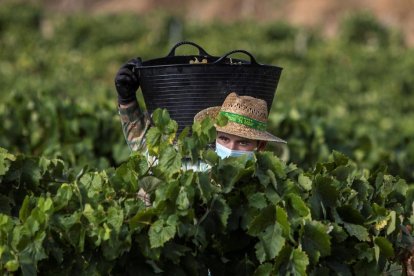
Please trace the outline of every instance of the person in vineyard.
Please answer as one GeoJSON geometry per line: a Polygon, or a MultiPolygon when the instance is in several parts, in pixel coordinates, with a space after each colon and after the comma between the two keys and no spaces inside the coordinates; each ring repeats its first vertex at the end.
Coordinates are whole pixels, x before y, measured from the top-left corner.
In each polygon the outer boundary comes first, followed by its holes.
{"type": "MultiPolygon", "coordinates": [[[[263,151],[268,141],[283,143],[287,142],[267,132],[266,128],[268,116],[267,105],[265,101],[257,98],[246,96],[239,96],[235,93],[230,93],[226,98],[222,106],[208,108],[197,113],[194,119],[200,121],[207,117],[215,118],[220,113],[228,118],[228,123],[223,127],[216,126],[217,134],[215,150],[219,157],[224,158],[231,156],[240,156],[245,154],[252,157],[255,151],[263,151]]],[[[115,85],[118,96],[118,107],[122,125],[123,132],[127,143],[132,151],[141,150],[145,148],[145,135],[151,124],[150,114],[142,111],[136,99],[136,92],[139,86],[139,80],[132,70],[137,60],[130,60],[119,69],[115,77],[115,85]]],[[[209,169],[209,165],[201,161],[196,164],[189,162],[183,162],[183,169],[191,169],[197,171],[205,171],[209,169]]],[[[151,205],[149,196],[142,188],[138,192],[138,196],[147,206],[151,205]]]]}
{"type": "MultiPolygon", "coordinates": [[[[287,143],[284,140],[273,135],[266,131],[268,116],[267,106],[264,100],[248,96],[240,96],[235,93],[230,93],[224,101],[222,106],[208,108],[197,113],[194,119],[200,121],[207,117],[215,118],[220,113],[228,118],[228,123],[223,127],[216,126],[217,133],[216,144],[216,152],[222,159],[231,156],[240,156],[244,154],[252,156],[254,152],[263,150],[268,142],[287,143]]],[[[138,104],[136,97],[136,92],[139,86],[139,81],[132,69],[137,61],[134,58],[122,66],[117,73],[115,79],[115,84],[118,96],[119,112],[122,124],[123,132],[128,145],[132,151],[140,150],[145,147],[145,134],[151,125],[150,115],[142,111],[138,104]]]]}

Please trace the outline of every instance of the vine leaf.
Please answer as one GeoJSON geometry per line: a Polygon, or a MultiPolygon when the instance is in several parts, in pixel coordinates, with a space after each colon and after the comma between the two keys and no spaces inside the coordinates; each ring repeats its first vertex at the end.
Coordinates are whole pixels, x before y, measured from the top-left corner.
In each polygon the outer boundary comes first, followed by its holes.
{"type": "Polygon", "coordinates": [[[391,258],[394,257],[394,249],[390,241],[384,237],[378,237],[374,239],[375,246],[374,251],[375,249],[375,254],[377,262],[378,262],[380,253],[387,258],[391,258]]]}
{"type": "Polygon", "coordinates": [[[307,266],[309,265],[309,261],[308,257],[305,252],[304,252],[297,248],[294,248],[292,252],[291,258],[292,262],[291,263],[291,274],[294,275],[307,275],[306,270],[307,266]]]}
{"type": "Polygon", "coordinates": [[[178,218],[176,215],[173,215],[169,217],[167,221],[160,219],[154,222],[151,226],[148,233],[151,248],[154,248],[161,247],[168,241],[174,237],[176,232],[176,226],[178,218]]]}
{"type": "Polygon", "coordinates": [[[8,152],[6,149],[0,147],[0,176],[5,175],[5,174],[8,170],[10,166],[10,161],[15,161],[15,156],[9,153],[8,152]]]}
{"type": "Polygon", "coordinates": [[[306,223],[304,227],[304,233],[302,239],[302,245],[304,250],[308,255],[312,263],[315,264],[318,262],[320,257],[328,256],[331,252],[331,244],[330,237],[328,233],[328,227],[322,223],[317,221],[311,221],[306,223]]]}
{"type": "Polygon", "coordinates": [[[268,260],[274,259],[277,255],[282,249],[285,243],[285,239],[282,235],[282,229],[278,223],[276,223],[267,227],[261,235],[259,235],[259,242],[255,245],[256,251],[256,256],[260,263],[262,263],[268,260]]]}
{"type": "Polygon", "coordinates": [[[350,235],[356,237],[358,240],[363,241],[370,241],[370,239],[368,231],[366,228],[360,225],[349,223],[344,223],[344,226],[347,231],[349,234],[350,235]]]}

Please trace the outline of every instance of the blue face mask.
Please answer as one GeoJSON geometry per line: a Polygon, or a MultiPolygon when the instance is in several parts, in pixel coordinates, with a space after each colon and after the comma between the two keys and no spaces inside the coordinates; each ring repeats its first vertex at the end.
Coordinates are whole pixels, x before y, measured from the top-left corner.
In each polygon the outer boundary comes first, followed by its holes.
{"type": "Polygon", "coordinates": [[[216,142],[216,152],[218,156],[222,159],[229,157],[238,157],[243,155],[247,155],[248,157],[248,159],[252,159],[254,154],[254,151],[253,151],[233,150],[229,149],[222,145],[216,142]]]}

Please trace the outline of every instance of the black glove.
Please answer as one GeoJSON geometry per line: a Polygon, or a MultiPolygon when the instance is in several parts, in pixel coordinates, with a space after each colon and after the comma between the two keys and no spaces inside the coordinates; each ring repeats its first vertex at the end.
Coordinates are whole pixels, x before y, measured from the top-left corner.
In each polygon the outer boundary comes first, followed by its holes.
{"type": "Polygon", "coordinates": [[[115,79],[115,85],[118,95],[118,104],[127,104],[133,102],[131,101],[136,101],[136,92],[139,86],[139,81],[137,75],[134,73],[133,68],[140,64],[141,60],[137,58],[130,60],[121,67],[117,73],[115,79]]]}

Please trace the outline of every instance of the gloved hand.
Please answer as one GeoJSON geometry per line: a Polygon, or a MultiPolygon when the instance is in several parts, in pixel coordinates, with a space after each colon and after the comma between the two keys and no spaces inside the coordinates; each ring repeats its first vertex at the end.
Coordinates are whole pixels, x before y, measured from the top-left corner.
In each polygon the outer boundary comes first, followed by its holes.
{"type": "Polygon", "coordinates": [[[141,62],[139,58],[135,58],[130,60],[122,66],[117,73],[115,79],[115,85],[118,95],[118,104],[127,104],[132,102],[136,100],[136,92],[139,86],[139,81],[136,75],[133,71],[134,67],[141,62]]]}

